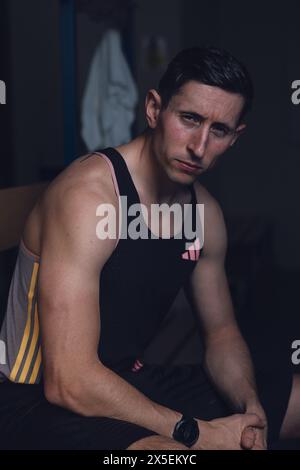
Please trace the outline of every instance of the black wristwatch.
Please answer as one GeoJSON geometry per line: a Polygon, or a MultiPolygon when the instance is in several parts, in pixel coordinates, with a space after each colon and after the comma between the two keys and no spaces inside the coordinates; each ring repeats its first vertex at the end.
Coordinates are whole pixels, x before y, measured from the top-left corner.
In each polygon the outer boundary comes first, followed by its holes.
{"type": "Polygon", "coordinates": [[[194,418],[183,415],[181,419],[176,424],[173,433],[173,437],[176,441],[180,442],[186,446],[190,448],[195,444],[199,437],[200,431],[199,432],[198,422],[194,418]]]}

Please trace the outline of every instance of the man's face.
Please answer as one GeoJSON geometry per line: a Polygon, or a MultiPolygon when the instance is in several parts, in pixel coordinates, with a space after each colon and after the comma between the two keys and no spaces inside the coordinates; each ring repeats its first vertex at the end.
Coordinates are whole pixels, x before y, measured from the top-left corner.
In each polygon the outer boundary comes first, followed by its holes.
{"type": "Polygon", "coordinates": [[[162,111],[160,97],[154,90],[148,93],[146,108],[148,123],[153,130],[153,148],[159,162],[172,181],[183,184],[191,184],[199,175],[213,166],[220,155],[224,153],[235,141],[245,126],[244,124],[238,126],[238,120],[245,100],[241,95],[228,92],[216,87],[205,85],[191,80],[185,84],[177,95],[173,96],[167,108],[162,111]]]}

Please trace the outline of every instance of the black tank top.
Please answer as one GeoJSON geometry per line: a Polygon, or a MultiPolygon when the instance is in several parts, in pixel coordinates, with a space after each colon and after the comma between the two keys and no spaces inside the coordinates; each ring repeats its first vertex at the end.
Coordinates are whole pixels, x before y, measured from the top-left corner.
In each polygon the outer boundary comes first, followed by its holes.
{"type": "MultiPolygon", "coordinates": [[[[100,305],[101,331],[98,352],[100,360],[108,367],[117,371],[133,364],[141,355],[157,331],[164,317],[170,308],[178,292],[188,279],[195,265],[201,251],[193,251],[199,255],[190,257],[185,243],[193,244],[193,240],[174,238],[169,239],[163,238],[134,239],[128,238],[120,238],[115,250],[104,266],[100,278],[100,305]]],[[[126,163],[122,156],[112,147],[98,152],[105,154],[113,165],[119,189],[120,196],[127,196],[128,207],[132,204],[139,204],[140,200],[126,163]]],[[[193,217],[193,230],[195,231],[198,214],[196,206],[196,196],[193,186],[190,186],[193,217]]],[[[128,216],[128,225],[133,218],[128,216]]]]}

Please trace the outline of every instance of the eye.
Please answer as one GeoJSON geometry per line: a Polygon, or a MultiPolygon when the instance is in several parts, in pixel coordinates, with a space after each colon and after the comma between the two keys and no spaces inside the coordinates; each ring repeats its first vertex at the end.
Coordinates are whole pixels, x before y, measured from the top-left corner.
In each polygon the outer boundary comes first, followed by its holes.
{"type": "Polygon", "coordinates": [[[183,120],[183,121],[191,123],[198,124],[200,123],[200,119],[198,117],[191,114],[182,114],[181,117],[183,120]]]}
{"type": "Polygon", "coordinates": [[[211,130],[212,134],[218,138],[224,138],[228,136],[230,132],[229,130],[222,127],[212,127],[211,130]]]}

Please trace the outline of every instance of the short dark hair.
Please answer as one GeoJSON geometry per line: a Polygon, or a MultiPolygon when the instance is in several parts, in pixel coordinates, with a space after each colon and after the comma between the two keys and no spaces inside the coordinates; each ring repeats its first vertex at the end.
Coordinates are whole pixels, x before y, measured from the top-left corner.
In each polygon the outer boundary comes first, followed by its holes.
{"type": "Polygon", "coordinates": [[[158,90],[162,100],[162,107],[165,109],[174,95],[178,94],[182,86],[189,81],[196,81],[206,85],[215,86],[229,92],[236,93],[242,95],[244,99],[244,105],[239,120],[240,122],[250,109],[252,104],[254,91],[252,81],[249,73],[245,66],[238,60],[225,50],[214,47],[192,47],[194,48],[185,49],[178,53],[169,64],[165,72],[159,81],[158,90]]]}

